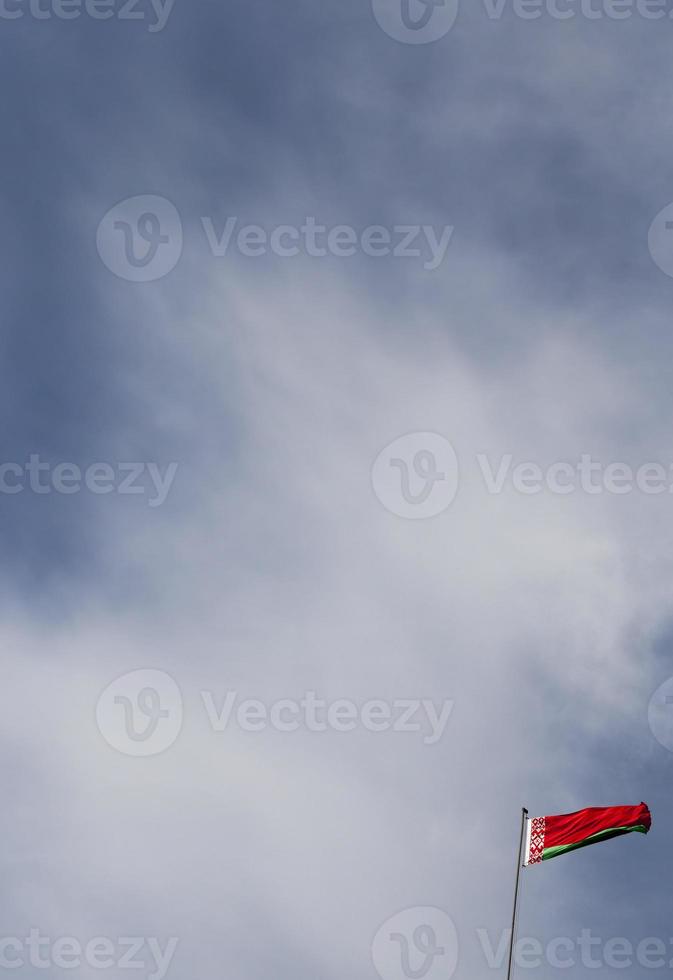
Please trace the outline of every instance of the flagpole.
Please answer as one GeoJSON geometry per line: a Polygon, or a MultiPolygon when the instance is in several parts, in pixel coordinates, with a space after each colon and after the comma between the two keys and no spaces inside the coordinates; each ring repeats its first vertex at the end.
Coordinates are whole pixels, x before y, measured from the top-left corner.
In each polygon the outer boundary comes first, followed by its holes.
{"type": "Polygon", "coordinates": [[[528,809],[522,808],[521,830],[517,863],[513,910],[508,965],[507,980],[511,980],[512,972],[516,922],[519,896],[520,874],[522,866],[524,841],[526,825],[526,819],[528,815],[528,809]]]}

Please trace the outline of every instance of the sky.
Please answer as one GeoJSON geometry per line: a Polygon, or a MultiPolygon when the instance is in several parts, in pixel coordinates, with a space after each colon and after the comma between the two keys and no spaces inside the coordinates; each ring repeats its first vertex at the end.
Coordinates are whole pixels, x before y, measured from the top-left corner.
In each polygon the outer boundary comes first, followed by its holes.
{"type": "Polygon", "coordinates": [[[673,223],[671,0],[353,0],[281,3],[270,0],[1,0],[3,345],[0,363],[0,512],[2,808],[0,971],[22,978],[169,980],[479,980],[504,975],[521,813],[560,814],[588,806],[649,802],[653,828],[523,872],[515,975],[541,979],[664,975],[673,968],[668,867],[673,859],[672,493],[673,223]]]}

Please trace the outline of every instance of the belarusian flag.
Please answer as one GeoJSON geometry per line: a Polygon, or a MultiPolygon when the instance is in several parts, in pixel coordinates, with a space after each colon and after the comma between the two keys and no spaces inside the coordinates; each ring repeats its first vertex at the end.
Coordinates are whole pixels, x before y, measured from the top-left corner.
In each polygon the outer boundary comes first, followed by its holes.
{"type": "Polygon", "coordinates": [[[524,858],[524,866],[536,864],[572,850],[615,837],[633,832],[648,833],[651,825],[651,815],[648,807],[644,802],[637,806],[593,807],[568,814],[527,819],[524,858]]]}

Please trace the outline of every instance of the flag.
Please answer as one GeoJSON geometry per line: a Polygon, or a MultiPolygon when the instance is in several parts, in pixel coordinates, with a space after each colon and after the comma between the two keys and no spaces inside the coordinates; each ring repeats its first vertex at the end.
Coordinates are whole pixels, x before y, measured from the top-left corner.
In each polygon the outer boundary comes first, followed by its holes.
{"type": "Polygon", "coordinates": [[[651,825],[651,816],[648,806],[644,803],[637,806],[592,807],[568,814],[531,818],[527,818],[524,857],[524,866],[536,864],[572,850],[628,833],[635,832],[647,834],[651,825]]]}

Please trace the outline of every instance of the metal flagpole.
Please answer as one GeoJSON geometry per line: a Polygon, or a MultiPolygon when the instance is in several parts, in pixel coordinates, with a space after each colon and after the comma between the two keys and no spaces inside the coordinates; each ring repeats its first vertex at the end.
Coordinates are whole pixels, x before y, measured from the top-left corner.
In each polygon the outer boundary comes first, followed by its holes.
{"type": "Polygon", "coordinates": [[[515,937],[515,932],[519,895],[520,873],[522,866],[524,841],[526,825],[526,819],[528,815],[528,810],[522,807],[522,815],[520,839],[517,865],[512,922],[508,963],[507,980],[511,980],[515,937]]]}

